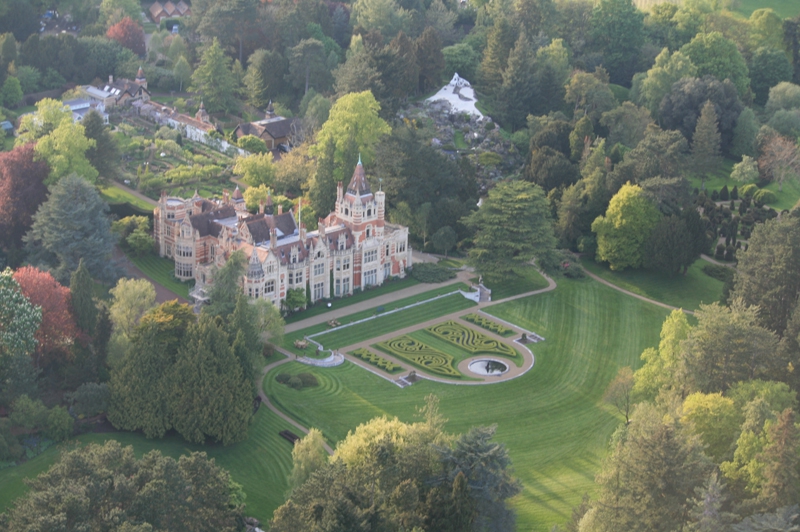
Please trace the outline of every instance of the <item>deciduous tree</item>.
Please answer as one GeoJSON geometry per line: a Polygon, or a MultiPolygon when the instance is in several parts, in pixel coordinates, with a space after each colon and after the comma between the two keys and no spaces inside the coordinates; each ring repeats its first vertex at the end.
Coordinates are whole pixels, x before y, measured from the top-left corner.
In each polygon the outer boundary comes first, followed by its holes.
{"type": "Polygon", "coordinates": [[[115,287],[110,290],[113,300],[109,309],[112,322],[116,332],[130,337],[137,326],[141,318],[147,311],[156,306],[156,294],[154,286],[146,279],[128,279],[124,278],[119,280],[115,287]]]}
{"type": "Polygon", "coordinates": [[[244,81],[249,104],[259,109],[265,109],[271,99],[275,97],[283,91],[283,79],[286,67],[283,57],[277,52],[258,48],[247,60],[248,66],[244,81]]]}
{"type": "Polygon", "coordinates": [[[631,0],[603,0],[594,7],[589,23],[590,38],[592,42],[603,54],[603,63],[615,83],[628,84],[635,70],[640,50],[644,42],[644,14],[638,10],[631,0]]]}
{"type": "Polygon", "coordinates": [[[317,428],[311,428],[306,436],[296,443],[292,451],[293,467],[289,480],[290,489],[296,489],[303,485],[314,472],[324,467],[328,460],[328,455],[323,445],[324,441],[322,434],[317,428]]]}
{"type": "Polygon", "coordinates": [[[671,53],[668,48],[664,48],[656,58],[655,62],[642,81],[640,92],[643,102],[654,117],[658,115],[661,102],[670,91],[674,83],[685,77],[695,77],[697,73],[697,68],[686,55],[679,51],[671,53]]]}
{"type": "Polygon", "coordinates": [[[275,177],[276,170],[273,161],[273,156],[271,152],[256,153],[246,156],[237,158],[233,170],[234,173],[242,176],[243,181],[250,186],[257,186],[264,185],[269,187],[273,184],[275,177]]]}
{"type": "Polygon", "coordinates": [[[23,294],[32,304],[41,308],[42,316],[41,324],[36,333],[37,346],[35,353],[32,353],[37,368],[42,368],[56,361],[60,358],[70,359],[69,347],[78,335],[78,329],[71,311],[70,296],[70,290],[56,281],[49,272],[45,272],[29,266],[18,269],[14,274],[14,278],[19,284],[23,294]]]}
{"type": "Polygon", "coordinates": [[[42,309],[35,306],[22,294],[19,284],[14,280],[12,271],[7,267],[0,275],[0,381],[3,385],[1,399],[6,405],[19,395],[35,391],[36,373],[30,356],[34,353],[37,345],[36,334],[42,319],[42,309]]]}
{"type": "Polygon", "coordinates": [[[702,77],[708,75],[713,76],[720,81],[728,79],[735,85],[740,97],[744,97],[748,94],[750,82],[749,73],[747,66],[735,43],[728,39],[718,32],[699,33],[688,43],[679,50],[688,57],[697,68],[698,76],[702,77]]]}
{"type": "Polygon", "coordinates": [[[605,215],[597,218],[592,224],[592,231],[597,234],[597,259],[609,263],[612,270],[622,270],[626,268],[639,268],[645,264],[645,254],[647,243],[653,229],[661,218],[657,208],[644,194],[638,185],[625,184],[611,200],[605,215]]]}
{"type": "Polygon", "coordinates": [[[15,145],[20,146],[36,140],[50,133],[63,123],[72,123],[72,116],[69,108],[59,101],[46,98],[36,103],[36,112],[24,115],[20,119],[20,124],[15,145]]]}
{"type": "Polygon", "coordinates": [[[185,527],[204,532],[232,532],[237,530],[243,507],[232,503],[236,485],[225,470],[218,466],[203,453],[192,453],[175,460],[154,450],[137,460],[132,447],[122,447],[117,441],[111,440],[103,445],[92,444],[64,453],[55,465],[31,481],[30,492],[18,501],[7,517],[11,529],[21,530],[47,528],[54,522],[69,522],[80,528],[117,530],[121,532],[144,532],[161,529],[170,530],[185,527]],[[91,487],[108,483],[109,478],[132,479],[123,485],[115,483],[107,489],[98,490],[91,487]],[[106,508],[116,508],[119,514],[106,512],[106,508]],[[77,489],[83,496],[74,496],[77,489]]]}
{"type": "Polygon", "coordinates": [[[646,108],[637,106],[630,102],[626,101],[616,108],[601,115],[600,124],[608,129],[607,142],[611,147],[619,143],[630,148],[635,148],[644,137],[648,128],[653,122],[650,113],[646,108]]]}
{"type": "Polygon", "coordinates": [[[759,159],[759,167],[761,171],[779,183],[779,190],[782,191],[783,183],[789,180],[797,180],[800,176],[800,148],[795,141],[780,135],[773,135],[765,144],[761,155],[759,159]]]}
{"type": "Polygon", "coordinates": [[[144,56],[146,52],[144,32],[141,26],[128,17],[127,16],[115,24],[109,27],[106,33],[107,38],[117,41],[124,47],[129,49],[135,54],[140,57],[144,56]]]}
{"type": "Polygon", "coordinates": [[[756,145],[756,139],[759,129],[759,124],[752,109],[747,107],[742,110],[737,119],[733,132],[732,146],[730,152],[734,156],[739,157],[747,155],[754,158],[757,154],[756,145]]]}
{"type": "Polygon", "coordinates": [[[310,86],[319,91],[324,91],[330,86],[331,82],[330,70],[327,66],[327,59],[324,48],[323,43],[315,39],[305,39],[288,51],[289,62],[288,73],[285,79],[298,90],[303,89],[303,94],[308,93],[310,86]]]}
{"type": "Polygon", "coordinates": [[[784,50],[780,49],[762,47],[757,49],[753,55],[750,65],[751,88],[754,94],[754,102],[760,105],[764,105],[767,101],[770,89],[782,82],[787,82],[792,80],[792,68],[784,50]]]}
{"type": "Polygon", "coordinates": [[[630,414],[633,407],[633,400],[634,374],[630,367],[626,366],[619,369],[617,374],[608,386],[602,399],[616,408],[620,414],[624,415],[626,424],[630,423],[630,414]]]}
{"type": "Polygon", "coordinates": [[[46,163],[35,160],[34,144],[29,144],[15,147],[12,151],[0,153],[0,245],[5,248],[12,246],[17,247],[21,245],[23,236],[32,224],[32,218],[38,208],[45,200],[47,196],[47,188],[44,183],[49,173],[46,163]]]}

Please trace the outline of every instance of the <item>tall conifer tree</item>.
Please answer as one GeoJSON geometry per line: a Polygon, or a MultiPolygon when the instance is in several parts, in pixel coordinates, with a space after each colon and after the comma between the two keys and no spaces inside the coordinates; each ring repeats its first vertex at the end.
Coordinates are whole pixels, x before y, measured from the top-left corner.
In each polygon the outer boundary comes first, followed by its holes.
{"type": "Polygon", "coordinates": [[[703,107],[694,132],[691,151],[693,164],[695,171],[704,175],[713,170],[719,164],[721,149],[721,137],[719,129],[717,114],[713,104],[707,100],[703,107]]]}

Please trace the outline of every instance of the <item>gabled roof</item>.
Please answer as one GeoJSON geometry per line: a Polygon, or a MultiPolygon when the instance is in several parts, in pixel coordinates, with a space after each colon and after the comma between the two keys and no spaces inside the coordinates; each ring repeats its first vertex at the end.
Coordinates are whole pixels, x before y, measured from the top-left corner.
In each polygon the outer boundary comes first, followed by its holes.
{"type": "Polygon", "coordinates": [[[169,0],[163,5],[164,11],[166,11],[168,15],[173,16],[176,12],[176,6],[169,0]]]}
{"type": "Polygon", "coordinates": [[[186,14],[186,12],[190,9],[188,5],[182,0],[176,4],[176,9],[179,14],[182,15],[186,14]]]}
{"type": "Polygon", "coordinates": [[[150,6],[149,11],[152,17],[154,18],[158,16],[164,9],[161,3],[157,1],[150,6]]]}
{"type": "Polygon", "coordinates": [[[215,220],[220,220],[228,218],[235,218],[237,215],[235,209],[231,206],[225,206],[218,209],[194,215],[190,217],[190,221],[193,228],[198,231],[200,237],[211,235],[217,237],[219,236],[222,226],[221,224],[215,222],[215,220]]]}
{"type": "Polygon", "coordinates": [[[287,212],[279,215],[259,214],[250,216],[242,220],[246,225],[255,244],[270,241],[270,232],[274,227],[278,232],[278,238],[294,234],[297,228],[294,218],[291,212],[287,212]]]}

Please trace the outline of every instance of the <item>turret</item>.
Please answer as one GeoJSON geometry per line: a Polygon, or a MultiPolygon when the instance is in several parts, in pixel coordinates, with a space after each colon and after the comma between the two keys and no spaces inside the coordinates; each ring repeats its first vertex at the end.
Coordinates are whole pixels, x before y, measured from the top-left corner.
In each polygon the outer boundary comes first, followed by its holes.
{"type": "Polygon", "coordinates": [[[135,80],[136,83],[140,85],[144,88],[147,89],[147,82],[142,66],[140,66],[137,73],[135,80]]]}

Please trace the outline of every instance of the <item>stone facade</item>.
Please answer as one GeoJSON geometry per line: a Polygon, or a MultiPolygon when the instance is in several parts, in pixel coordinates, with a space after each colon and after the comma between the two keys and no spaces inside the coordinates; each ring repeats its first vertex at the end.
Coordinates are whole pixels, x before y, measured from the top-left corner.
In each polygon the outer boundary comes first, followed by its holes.
{"type": "Polygon", "coordinates": [[[162,195],[154,212],[154,233],[159,254],[175,261],[175,277],[183,280],[194,279],[196,283],[195,293],[200,295],[207,285],[212,284],[214,270],[222,266],[233,251],[242,250],[248,258],[248,269],[241,281],[245,292],[249,297],[266,299],[278,306],[291,288],[309,289],[311,301],[350,295],[357,289],[380,285],[389,277],[405,277],[405,269],[411,265],[411,250],[408,244],[408,228],[385,222],[385,193],[371,191],[360,160],[346,190],[338,183],[335,211],[318,221],[317,231],[307,231],[303,223],[298,224],[293,212],[282,212],[280,204],[274,212],[270,198],[261,206],[258,214],[250,214],[246,209],[244,198],[238,188],[232,194],[224,193],[222,200],[212,201],[195,196],[189,200],[162,195]]]}

